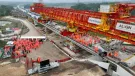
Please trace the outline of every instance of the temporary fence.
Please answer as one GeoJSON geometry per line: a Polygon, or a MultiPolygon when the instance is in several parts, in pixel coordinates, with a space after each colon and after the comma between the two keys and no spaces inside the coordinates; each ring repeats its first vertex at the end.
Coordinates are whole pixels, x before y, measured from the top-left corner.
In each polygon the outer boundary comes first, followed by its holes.
{"type": "Polygon", "coordinates": [[[71,60],[71,58],[63,58],[65,59],[55,60],[58,62],[65,62],[69,60],[71,60]]]}

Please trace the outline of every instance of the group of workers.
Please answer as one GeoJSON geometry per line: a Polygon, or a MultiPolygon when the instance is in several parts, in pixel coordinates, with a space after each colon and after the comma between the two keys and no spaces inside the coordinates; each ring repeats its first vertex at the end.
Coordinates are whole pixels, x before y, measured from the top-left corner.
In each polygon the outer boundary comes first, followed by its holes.
{"type": "Polygon", "coordinates": [[[87,46],[98,43],[100,42],[100,38],[96,36],[91,36],[87,34],[85,34],[73,33],[70,37],[78,42],[79,42],[84,45],[87,46]]]}
{"type": "MultiPolygon", "coordinates": [[[[119,60],[120,60],[119,55],[119,51],[112,51],[114,52],[109,52],[108,55],[109,57],[113,57],[118,59],[119,60]]],[[[122,51],[125,52],[126,51],[126,47],[124,47],[126,46],[122,47],[122,51]]]]}
{"type": "MultiPolygon", "coordinates": [[[[107,55],[107,56],[119,59],[119,51],[110,51],[112,52],[108,52],[107,55]]],[[[101,52],[99,48],[95,46],[94,48],[94,52],[99,53],[103,52],[102,51],[101,52]]]]}
{"type": "Polygon", "coordinates": [[[122,60],[119,58],[119,51],[112,51],[114,52],[110,52],[106,55],[108,56],[116,59],[120,61],[122,60]]]}
{"type": "MultiPolygon", "coordinates": [[[[100,38],[96,36],[90,36],[89,34],[85,34],[73,33],[70,37],[78,42],[79,42],[84,45],[87,46],[98,43],[100,42],[100,38]]],[[[119,59],[119,51],[112,51],[110,52],[109,53],[108,51],[107,56],[119,59]]],[[[101,53],[103,51],[99,49],[99,48],[95,46],[94,47],[93,46],[94,52],[99,53],[101,53]]],[[[122,50],[125,50],[127,48],[123,47],[122,50]]]]}
{"type": "Polygon", "coordinates": [[[39,48],[39,46],[44,42],[42,40],[36,39],[16,39],[18,40],[14,40],[14,42],[13,46],[14,44],[13,52],[14,58],[18,57],[16,58],[26,55],[28,52],[29,54],[32,50],[33,49],[39,48]]]}
{"type": "Polygon", "coordinates": [[[109,51],[108,56],[113,57],[118,57],[119,56],[119,52],[117,51],[112,51],[114,52],[110,52],[109,51]]]}

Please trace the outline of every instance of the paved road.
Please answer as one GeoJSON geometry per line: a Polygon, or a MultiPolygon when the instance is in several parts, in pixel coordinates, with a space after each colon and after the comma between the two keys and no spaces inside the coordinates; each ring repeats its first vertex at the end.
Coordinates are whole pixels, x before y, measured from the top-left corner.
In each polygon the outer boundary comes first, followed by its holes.
{"type": "Polygon", "coordinates": [[[12,17],[11,16],[5,17],[6,18],[20,21],[31,30],[27,33],[21,36],[42,36],[42,34],[37,31],[33,24],[26,20],[21,19],[12,17]]]}

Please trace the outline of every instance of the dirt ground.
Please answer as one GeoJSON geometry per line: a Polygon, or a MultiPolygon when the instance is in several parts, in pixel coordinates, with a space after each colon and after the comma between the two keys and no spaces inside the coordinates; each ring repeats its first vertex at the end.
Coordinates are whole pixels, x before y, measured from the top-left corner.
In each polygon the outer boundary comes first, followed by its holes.
{"type": "Polygon", "coordinates": [[[42,60],[50,59],[50,61],[53,61],[66,58],[68,57],[60,51],[49,41],[46,41],[42,44],[44,45],[39,46],[41,47],[37,49],[32,51],[32,53],[28,54],[29,59],[30,58],[37,59],[37,57],[41,57],[41,61],[42,60]]]}
{"type": "MultiPolygon", "coordinates": [[[[33,52],[29,54],[28,57],[30,58],[37,59],[37,57],[41,57],[41,60],[50,59],[52,61],[53,61],[61,59],[66,58],[68,57],[65,55],[54,46],[52,44],[50,41],[46,41],[42,46],[41,44],[41,47],[37,49],[32,51],[33,52]]],[[[21,58],[20,62],[16,63],[7,64],[7,65],[0,65],[0,71],[0,76],[10,76],[8,75],[13,76],[26,76],[26,71],[24,63],[24,60],[26,59],[22,58],[21,58]]],[[[5,62],[10,62],[10,60],[6,60],[5,62]]],[[[3,62],[1,61],[0,61],[0,64],[3,62]]]]}
{"type": "MultiPolygon", "coordinates": [[[[48,36],[50,40],[53,40],[57,45],[58,43],[58,46],[62,47],[62,43],[61,45],[60,42],[66,40],[63,38],[58,36],[54,33],[52,33],[52,34],[48,36]],[[57,36],[57,37],[56,38],[56,36],[57,36]]],[[[84,50],[80,48],[79,51],[81,52],[75,53],[77,54],[73,57],[82,58],[87,58],[91,56],[91,54],[84,50]]]]}
{"type": "MultiPolygon", "coordinates": [[[[36,74],[30,76],[101,76],[105,74],[98,66],[91,63],[86,63],[88,62],[82,63],[72,60],[73,61],[63,62],[65,63],[60,63],[60,66],[57,68],[55,68],[43,74],[36,74]]],[[[50,59],[50,61],[53,61],[66,58],[68,57],[59,50],[49,41],[45,41],[40,47],[41,48],[35,49],[33,49],[32,53],[28,54],[28,57],[34,59],[34,60],[38,58],[36,57],[41,57],[41,61],[42,60],[50,59]]],[[[0,64],[0,76],[26,76],[26,70],[24,64],[24,60],[20,60],[20,62],[18,63],[13,63],[1,66],[0,64]]],[[[85,52],[81,52],[79,53],[82,57],[82,55],[87,55],[83,57],[89,56],[90,55],[85,52]]],[[[51,38],[54,40],[58,43],[60,39],[59,38],[51,38]]],[[[53,37],[55,35],[51,36],[53,37]]],[[[22,59],[24,59],[23,57],[22,59]]]]}
{"type": "Polygon", "coordinates": [[[75,61],[70,61],[72,62],[63,63],[60,65],[61,66],[55,69],[53,69],[47,72],[48,73],[41,74],[38,76],[103,76],[105,73],[96,65],[89,63],[85,62],[87,63],[82,63],[75,61]]]}
{"type": "Polygon", "coordinates": [[[26,72],[25,67],[22,63],[18,62],[20,63],[13,63],[5,65],[1,66],[3,65],[0,65],[0,76],[26,76],[26,72]]]}
{"type": "MultiPolygon", "coordinates": [[[[98,66],[91,63],[82,63],[75,61],[68,61],[70,62],[61,63],[59,67],[54,69],[50,70],[47,72],[43,74],[35,74],[31,76],[100,76],[104,75],[104,73],[98,66]]],[[[53,45],[52,44],[50,41],[47,41],[42,44],[44,45],[41,45],[41,47],[37,49],[32,51],[33,52],[29,54],[28,56],[29,58],[38,59],[36,58],[40,56],[41,58],[41,60],[50,59],[52,61],[54,61],[60,59],[67,58],[67,56],[60,51],[53,45]]],[[[19,60],[21,61],[17,63],[13,63],[1,66],[0,64],[0,76],[26,76],[26,70],[24,64],[24,60],[19,60]]],[[[22,59],[24,59],[23,57],[22,59]]]]}

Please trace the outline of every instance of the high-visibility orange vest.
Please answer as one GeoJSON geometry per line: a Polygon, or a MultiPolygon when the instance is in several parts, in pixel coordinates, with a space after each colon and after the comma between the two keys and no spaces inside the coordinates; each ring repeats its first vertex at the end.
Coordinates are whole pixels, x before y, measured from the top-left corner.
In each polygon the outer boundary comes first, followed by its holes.
{"type": "Polygon", "coordinates": [[[112,56],[112,53],[110,51],[109,56],[112,56]]]}
{"type": "Polygon", "coordinates": [[[37,59],[38,64],[39,63],[41,62],[41,58],[39,56],[37,59]]]}
{"type": "Polygon", "coordinates": [[[15,51],[15,52],[18,56],[22,56],[21,55],[20,51],[15,51]]]}
{"type": "Polygon", "coordinates": [[[110,56],[111,58],[112,54],[110,51],[108,54],[107,52],[107,56],[110,56]]]}
{"type": "Polygon", "coordinates": [[[95,52],[98,53],[98,47],[94,47],[95,52]]]}
{"type": "Polygon", "coordinates": [[[118,57],[118,52],[116,50],[114,53],[114,57],[118,57]]]}

